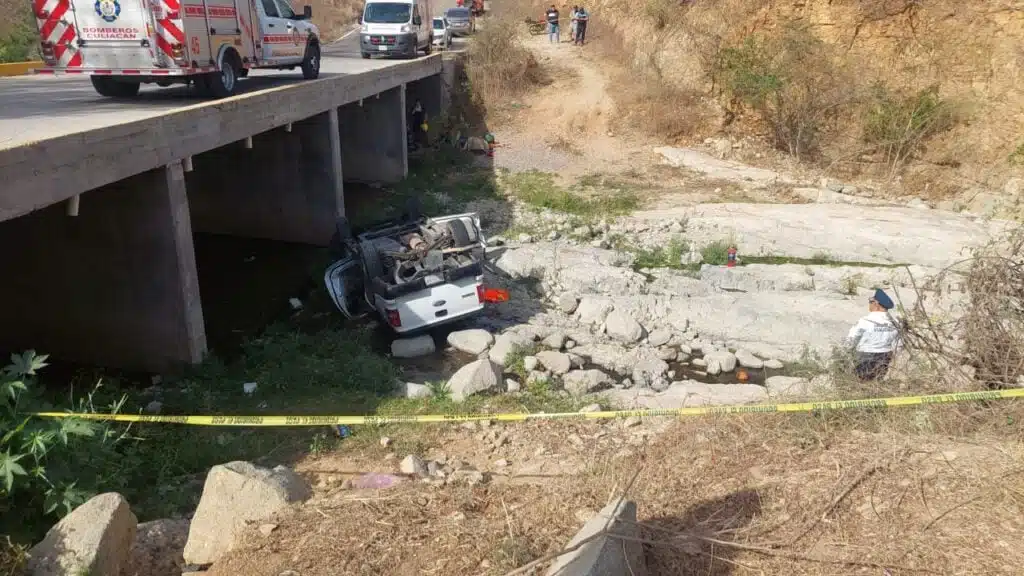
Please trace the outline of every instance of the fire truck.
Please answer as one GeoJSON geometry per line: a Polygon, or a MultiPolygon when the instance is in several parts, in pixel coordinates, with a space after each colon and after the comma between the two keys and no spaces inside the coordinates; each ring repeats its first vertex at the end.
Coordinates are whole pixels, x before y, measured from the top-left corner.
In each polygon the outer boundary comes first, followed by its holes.
{"type": "Polygon", "coordinates": [[[311,6],[304,6],[302,13],[296,13],[287,0],[32,0],[41,40],[40,50],[45,67],[35,72],[45,74],[76,74],[89,75],[95,90],[104,97],[129,98],[137,94],[142,83],[154,83],[160,86],[190,83],[203,95],[221,98],[235,94],[240,77],[244,79],[253,68],[301,69],[304,79],[316,79],[319,75],[321,59],[319,30],[311,21],[311,6]]]}

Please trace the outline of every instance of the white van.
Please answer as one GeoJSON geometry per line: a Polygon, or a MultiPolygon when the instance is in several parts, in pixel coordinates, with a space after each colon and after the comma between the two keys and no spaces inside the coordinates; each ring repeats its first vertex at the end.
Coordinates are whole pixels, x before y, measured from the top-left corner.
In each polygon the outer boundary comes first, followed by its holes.
{"type": "Polygon", "coordinates": [[[361,20],[360,45],[362,58],[369,58],[374,54],[415,56],[420,49],[426,54],[430,54],[433,41],[433,13],[431,0],[367,0],[361,20]]]}

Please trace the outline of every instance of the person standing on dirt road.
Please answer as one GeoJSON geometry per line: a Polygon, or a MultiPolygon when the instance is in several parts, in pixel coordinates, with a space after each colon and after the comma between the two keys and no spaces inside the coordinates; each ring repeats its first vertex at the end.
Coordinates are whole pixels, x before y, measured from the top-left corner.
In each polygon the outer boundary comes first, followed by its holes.
{"type": "Polygon", "coordinates": [[[585,40],[586,32],[589,19],[589,14],[584,6],[579,6],[578,10],[575,13],[575,32],[573,40],[574,44],[581,46],[584,44],[585,40]]]}
{"type": "Polygon", "coordinates": [[[570,38],[574,43],[576,38],[577,22],[577,18],[576,18],[579,7],[576,5],[574,5],[570,14],[570,38]]]}
{"type": "Polygon", "coordinates": [[[553,43],[557,43],[560,41],[559,28],[559,12],[553,3],[546,12],[546,19],[549,29],[549,40],[553,43]]]}
{"type": "Polygon", "coordinates": [[[878,380],[886,375],[899,341],[899,329],[889,311],[894,307],[893,300],[881,289],[877,289],[869,301],[868,314],[860,319],[848,334],[848,342],[855,348],[856,354],[854,370],[860,381],[878,380]]]}

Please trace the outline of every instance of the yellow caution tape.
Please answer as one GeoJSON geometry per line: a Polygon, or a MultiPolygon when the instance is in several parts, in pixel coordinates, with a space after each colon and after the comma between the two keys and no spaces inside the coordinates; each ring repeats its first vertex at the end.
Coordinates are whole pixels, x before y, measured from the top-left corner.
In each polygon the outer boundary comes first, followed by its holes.
{"type": "Polygon", "coordinates": [[[204,426],[269,427],[292,426],[374,425],[398,423],[435,423],[489,420],[506,421],[518,421],[552,419],[606,419],[631,417],[690,416],[728,414],[801,412],[829,411],[868,408],[897,407],[1020,398],[1024,397],[1024,389],[1001,390],[900,397],[795,403],[691,407],[675,409],[624,410],[592,412],[544,413],[451,414],[417,415],[322,416],[304,415],[283,416],[275,415],[261,415],[238,416],[90,414],[50,412],[34,413],[35,416],[46,418],[77,418],[93,420],[138,423],[162,423],[204,426]]]}

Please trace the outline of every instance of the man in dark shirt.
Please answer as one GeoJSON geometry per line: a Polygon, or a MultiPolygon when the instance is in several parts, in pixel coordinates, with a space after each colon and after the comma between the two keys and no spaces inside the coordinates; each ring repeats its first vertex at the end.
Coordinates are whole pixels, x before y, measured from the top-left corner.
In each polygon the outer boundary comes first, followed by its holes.
{"type": "Polygon", "coordinates": [[[576,32],[574,40],[574,44],[579,45],[583,45],[585,41],[586,32],[589,19],[589,14],[584,6],[580,6],[576,14],[576,32]]]}
{"type": "Polygon", "coordinates": [[[546,12],[546,18],[549,29],[549,39],[552,43],[556,43],[560,41],[559,28],[559,12],[553,3],[546,12]]]}

